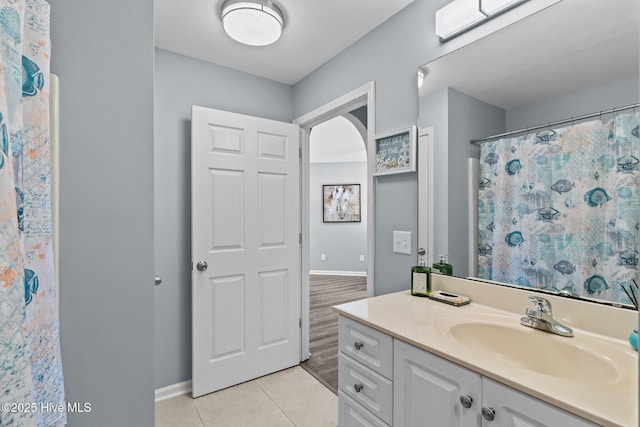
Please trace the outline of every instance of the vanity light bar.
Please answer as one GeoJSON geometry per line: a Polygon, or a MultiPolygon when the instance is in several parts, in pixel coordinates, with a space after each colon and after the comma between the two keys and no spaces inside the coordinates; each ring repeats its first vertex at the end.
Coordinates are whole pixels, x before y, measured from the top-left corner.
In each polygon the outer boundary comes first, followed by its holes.
{"type": "Polygon", "coordinates": [[[493,17],[525,2],[529,0],[480,0],[480,10],[489,17],[493,17]]]}
{"type": "Polygon", "coordinates": [[[441,42],[445,42],[511,9],[529,0],[455,0],[435,12],[435,32],[439,37],[441,42]]]}
{"type": "Polygon", "coordinates": [[[485,20],[488,17],[480,11],[480,5],[478,0],[455,0],[442,8],[436,11],[435,18],[436,22],[435,31],[442,41],[449,39],[462,32],[475,26],[485,20]]]}

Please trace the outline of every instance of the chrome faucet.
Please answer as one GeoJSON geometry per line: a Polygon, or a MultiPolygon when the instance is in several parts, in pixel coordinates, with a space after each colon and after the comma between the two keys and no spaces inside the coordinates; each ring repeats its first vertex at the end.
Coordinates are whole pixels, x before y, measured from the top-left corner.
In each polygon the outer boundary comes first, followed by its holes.
{"type": "Polygon", "coordinates": [[[521,317],[521,323],[522,325],[563,336],[568,337],[574,336],[572,329],[559,323],[558,321],[553,318],[552,309],[550,301],[545,298],[531,295],[529,299],[534,303],[535,309],[527,308],[526,313],[527,317],[521,317]]]}

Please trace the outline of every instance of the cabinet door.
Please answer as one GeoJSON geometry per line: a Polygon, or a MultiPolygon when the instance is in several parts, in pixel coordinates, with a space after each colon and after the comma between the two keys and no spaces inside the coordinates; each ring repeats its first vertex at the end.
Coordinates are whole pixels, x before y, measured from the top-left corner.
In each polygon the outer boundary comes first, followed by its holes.
{"type": "Polygon", "coordinates": [[[481,397],[481,376],[478,374],[398,340],[394,340],[394,399],[393,422],[394,426],[411,427],[423,426],[436,427],[462,426],[469,427],[479,427],[481,423],[480,409],[481,397]],[[471,408],[462,407],[461,397],[471,398],[471,408]]]}
{"type": "Polygon", "coordinates": [[[589,427],[597,425],[578,417],[504,385],[483,377],[482,382],[482,390],[483,394],[482,403],[483,408],[489,408],[495,412],[493,421],[483,420],[483,427],[589,427]]]}

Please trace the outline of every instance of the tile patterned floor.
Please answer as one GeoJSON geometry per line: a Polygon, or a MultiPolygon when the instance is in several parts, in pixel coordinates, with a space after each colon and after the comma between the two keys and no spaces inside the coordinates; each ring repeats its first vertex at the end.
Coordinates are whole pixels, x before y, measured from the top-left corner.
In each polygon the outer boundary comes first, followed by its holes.
{"type": "Polygon", "coordinates": [[[156,403],[155,408],[155,427],[286,427],[336,427],[338,423],[338,397],[301,367],[297,366],[195,399],[188,395],[183,395],[156,403]]]}

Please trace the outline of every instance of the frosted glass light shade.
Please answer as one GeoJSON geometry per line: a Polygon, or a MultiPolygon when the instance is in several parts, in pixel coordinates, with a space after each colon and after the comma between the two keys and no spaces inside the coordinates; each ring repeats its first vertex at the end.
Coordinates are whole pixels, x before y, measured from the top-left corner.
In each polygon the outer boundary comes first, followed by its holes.
{"type": "Polygon", "coordinates": [[[436,11],[435,18],[436,22],[435,29],[436,34],[442,39],[446,39],[486,19],[486,15],[481,12],[478,0],[455,0],[442,8],[436,11]]]}
{"type": "Polygon", "coordinates": [[[221,11],[221,18],[225,32],[233,39],[244,44],[254,46],[265,46],[273,43],[279,39],[282,33],[284,23],[284,19],[281,11],[277,5],[271,1],[265,0],[244,1],[234,0],[227,0],[222,4],[221,11]]]}
{"type": "Polygon", "coordinates": [[[490,16],[495,15],[515,6],[529,0],[480,0],[480,8],[482,12],[490,16]]]}

